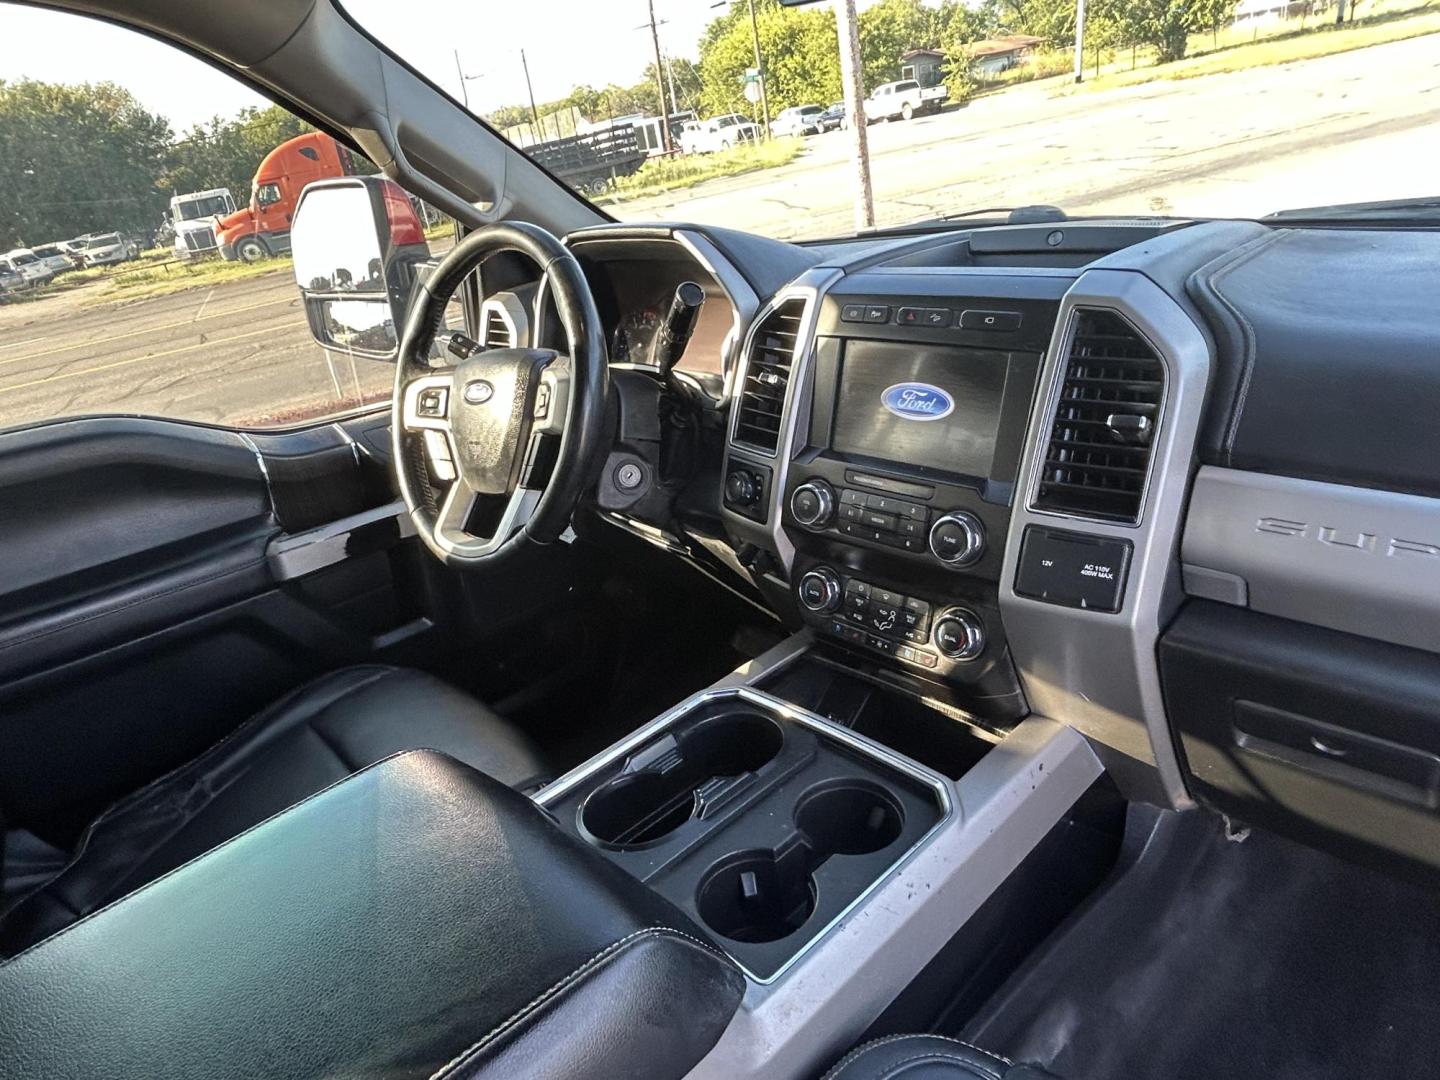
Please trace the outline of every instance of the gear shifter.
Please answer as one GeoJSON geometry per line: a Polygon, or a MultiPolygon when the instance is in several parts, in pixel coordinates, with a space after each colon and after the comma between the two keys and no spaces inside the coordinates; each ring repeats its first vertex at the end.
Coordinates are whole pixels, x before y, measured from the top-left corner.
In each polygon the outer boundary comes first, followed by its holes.
{"type": "Polygon", "coordinates": [[[671,373],[683,354],[697,322],[700,310],[706,298],[704,288],[692,281],[683,281],[677,287],[664,321],[657,331],[652,343],[650,361],[658,369],[662,381],[668,385],[672,383],[671,373]]]}

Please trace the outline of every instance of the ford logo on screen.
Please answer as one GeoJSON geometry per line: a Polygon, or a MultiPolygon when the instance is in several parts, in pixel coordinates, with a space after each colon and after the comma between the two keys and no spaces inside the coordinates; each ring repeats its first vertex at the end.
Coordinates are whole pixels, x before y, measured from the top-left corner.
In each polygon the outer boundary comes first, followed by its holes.
{"type": "Polygon", "coordinates": [[[915,382],[905,382],[890,386],[881,394],[883,406],[892,413],[907,420],[928,421],[937,420],[950,415],[954,408],[954,401],[948,393],[934,385],[915,382]]]}

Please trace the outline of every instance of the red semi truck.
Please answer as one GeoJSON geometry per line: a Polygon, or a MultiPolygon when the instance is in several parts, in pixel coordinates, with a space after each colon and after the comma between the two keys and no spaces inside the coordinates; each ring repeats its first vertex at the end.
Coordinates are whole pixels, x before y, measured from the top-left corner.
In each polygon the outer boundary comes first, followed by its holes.
{"type": "Polygon", "coordinates": [[[310,132],[291,139],[269,152],[261,162],[254,176],[249,206],[219,220],[219,250],[224,259],[251,262],[289,251],[291,220],[301,192],[305,185],[315,180],[356,174],[350,151],[325,133],[310,132]]]}

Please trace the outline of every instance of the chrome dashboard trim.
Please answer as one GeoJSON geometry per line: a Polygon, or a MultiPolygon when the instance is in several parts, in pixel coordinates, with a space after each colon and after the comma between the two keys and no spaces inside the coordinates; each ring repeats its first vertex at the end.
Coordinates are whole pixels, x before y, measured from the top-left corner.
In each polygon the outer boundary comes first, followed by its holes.
{"type": "Polygon", "coordinates": [[[914,842],[828,923],[811,934],[776,972],[767,977],[757,976],[732,954],[731,959],[753,984],[765,986],[776,982],[858,908],[953,818],[963,818],[963,813],[952,795],[949,780],[877,743],[820,716],[746,685],[711,688],[697,693],[555,783],[541,790],[533,801],[543,807],[615,763],[692,712],[717,702],[739,701],[770,712],[790,722],[806,727],[928,787],[935,795],[942,813],[936,823],[914,842]]]}
{"type": "Polygon", "coordinates": [[[1139,524],[1115,523],[1033,510],[1028,497],[1012,512],[998,597],[1011,651],[1032,710],[1072,726],[1091,740],[1128,795],[1178,809],[1191,806],[1165,710],[1156,654],[1159,635],[1183,599],[1178,548],[1212,361],[1210,342],[1184,309],[1144,274],[1130,270],[1099,268],[1083,272],[1065,295],[1041,376],[1043,392],[1036,395],[1021,463],[1018,490],[1033,493],[1042,467],[1054,401],[1064,374],[1075,313],[1078,308],[1105,308],[1125,318],[1155,349],[1166,370],[1166,387],[1151,457],[1145,504],[1139,524]],[[1128,541],[1134,546],[1122,609],[1114,614],[1059,606],[1017,595],[1013,588],[1024,531],[1030,525],[1062,527],[1079,533],[1128,541]]]}
{"type": "MultiPolygon", "coordinates": [[[[1042,439],[1037,439],[1043,451],[1047,445],[1064,385],[1064,380],[1081,310],[1094,310],[1101,305],[1077,304],[1063,321],[1057,319],[1057,325],[1064,325],[1064,334],[1059,340],[1060,367],[1059,374],[1047,389],[1045,410],[1032,416],[1031,423],[1043,417],[1042,439]]],[[[1025,508],[1030,513],[1076,522],[1092,523],[1103,520],[1073,512],[1048,509],[1036,506],[1043,468],[1036,467],[1025,490],[1025,508]]],[[[1164,423],[1171,380],[1171,367],[1165,363],[1161,348],[1139,327],[1115,308],[1103,308],[1116,314],[1139,335],[1167,368],[1157,415],[1160,419],[1152,439],[1152,448],[1159,441],[1161,434],[1160,425],[1164,423]]],[[[1149,502],[1151,486],[1155,473],[1155,458],[1152,452],[1147,469],[1135,522],[1118,521],[1105,523],[1131,529],[1139,528],[1144,522],[1149,502]]]]}
{"type": "Polygon", "coordinates": [[[766,527],[722,506],[722,512],[728,524],[738,532],[762,531],[788,574],[794,562],[795,549],[781,525],[784,492],[801,417],[808,418],[819,311],[825,295],[844,275],[843,270],[818,267],[806,271],[778,292],[755,314],[744,336],[734,386],[729,398],[730,414],[727,421],[726,456],[721,474],[728,472],[731,457],[768,466],[773,469],[766,527]],[[754,338],[765,318],[782,304],[796,299],[804,301],[782,413],[781,430],[776,452],[772,455],[736,442],[735,432],[738,421],[738,395],[744,379],[754,338]]]}

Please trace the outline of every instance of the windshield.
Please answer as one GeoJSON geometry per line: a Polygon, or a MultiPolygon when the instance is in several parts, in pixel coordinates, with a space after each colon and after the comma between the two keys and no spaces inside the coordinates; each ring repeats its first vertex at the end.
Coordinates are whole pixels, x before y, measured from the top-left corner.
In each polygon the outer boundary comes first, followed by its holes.
{"type": "Polygon", "coordinates": [[[10,259],[13,264],[19,266],[31,264],[38,261],[37,257],[32,254],[18,254],[10,256],[10,259]]]}
{"type": "Polygon", "coordinates": [[[836,3],[783,7],[775,0],[744,0],[525,0],[424,0],[416,6],[377,0],[342,0],[350,14],[381,42],[521,148],[595,130],[617,117],[656,134],[549,166],[558,177],[616,219],[717,223],[788,239],[847,235],[866,223],[856,207],[855,141],[866,136],[875,225],[896,225],[989,208],[1052,204],[1072,215],[1258,217],[1289,208],[1439,195],[1440,9],[1411,0],[1210,0],[1156,6],[1151,0],[1091,2],[1077,56],[1074,1],[857,0],[861,82],[865,97],[888,85],[890,91],[863,103],[868,125],[842,123],[775,135],[768,124],[790,108],[843,97],[836,3]],[[755,122],[759,141],[692,140],[681,150],[677,117],[664,139],[659,117],[689,111],[715,130],[755,122]]]}
{"type": "Polygon", "coordinates": [[[117,234],[107,234],[89,238],[86,242],[86,247],[91,249],[118,245],[119,239],[117,234]]]}
{"type": "Polygon", "coordinates": [[[201,199],[180,203],[177,208],[180,220],[193,220],[228,213],[231,208],[227,205],[223,196],[211,196],[201,199]]]}

